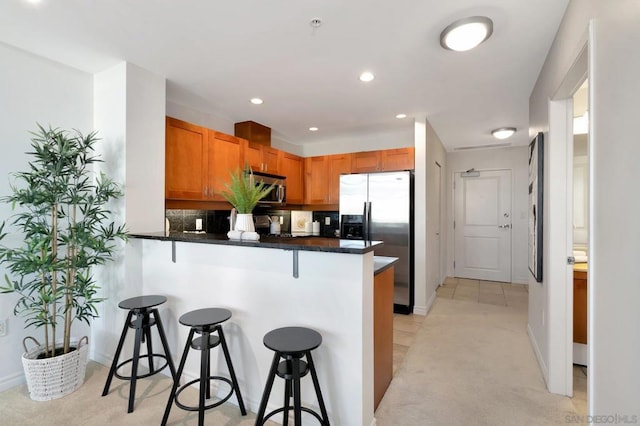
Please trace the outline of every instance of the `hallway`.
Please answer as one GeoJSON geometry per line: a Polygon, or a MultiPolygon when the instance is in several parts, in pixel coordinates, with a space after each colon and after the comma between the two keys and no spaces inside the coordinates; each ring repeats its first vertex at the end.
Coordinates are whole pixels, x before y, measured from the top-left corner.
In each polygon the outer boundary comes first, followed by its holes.
{"type": "Polygon", "coordinates": [[[527,318],[528,294],[525,286],[464,279],[448,278],[437,292],[438,296],[428,316],[415,327],[415,335],[411,337],[405,324],[410,320],[396,317],[400,325],[393,328],[399,337],[396,341],[396,357],[401,357],[393,380],[376,413],[377,426],[438,424],[447,425],[543,425],[581,423],[580,417],[572,399],[549,393],[546,388],[527,335],[527,318]],[[411,345],[404,352],[401,345],[411,339],[411,345]]]}

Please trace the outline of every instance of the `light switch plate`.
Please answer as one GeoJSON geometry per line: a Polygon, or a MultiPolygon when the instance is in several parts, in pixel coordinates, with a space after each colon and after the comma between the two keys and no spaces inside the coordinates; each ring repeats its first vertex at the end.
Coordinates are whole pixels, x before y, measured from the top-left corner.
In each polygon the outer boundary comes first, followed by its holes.
{"type": "Polygon", "coordinates": [[[326,216],[325,219],[325,225],[327,225],[327,226],[331,224],[331,218],[330,216],[326,216]]]}
{"type": "Polygon", "coordinates": [[[197,231],[203,230],[202,229],[202,219],[198,218],[196,221],[195,227],[197,231]]]}

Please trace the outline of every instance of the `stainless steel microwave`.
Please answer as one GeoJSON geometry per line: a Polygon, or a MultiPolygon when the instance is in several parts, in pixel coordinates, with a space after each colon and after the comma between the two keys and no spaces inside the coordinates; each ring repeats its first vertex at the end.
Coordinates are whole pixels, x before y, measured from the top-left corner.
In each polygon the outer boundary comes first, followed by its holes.
{"type": "Polygon", "coordinates": [[[256,185],[262,182],[266,185],[273,185],[273,189],[262,199],[259,202],[259,204],[266,205],[281,205],[286,203],[286,177],[284,176],[270,174],[259,172],[252,172],[251,177],[256,185]]]}

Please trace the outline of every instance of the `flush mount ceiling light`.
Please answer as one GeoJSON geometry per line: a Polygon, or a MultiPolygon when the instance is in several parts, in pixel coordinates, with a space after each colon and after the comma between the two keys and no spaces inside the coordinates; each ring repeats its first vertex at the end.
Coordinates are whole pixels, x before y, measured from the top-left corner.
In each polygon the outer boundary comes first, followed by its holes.
{"type": "Polygon", "coordinates": [[[516,132],[516,128],[512,127],[502,127],[504,128],[499,128],[492,131],[491,132],[491,133],[495,138],[500,139],[506,139],[510,137],[516,132]]]}
{"type": "Polygon", "coordinates": [[[359,79],[364,82],[369,82],[373,80],[374,80],[375,77],[373,73],[366,71],[368,72],[364,72],[360,75],[359,79]]]}
{"type": "Polygon", "coordinates": [[[440,39],[440,43],[443,48],[456,51],[467,51],[477,46],[486,40],[491,36],[493,29],[493,23],[491,19],[483,16],[475,16],[458,20],[448,26],[441,32],[440,39]]]}
{"type": "Polygon", "coordinates": [[[311,127],[310,126],[309,131],[315,132],[319,130],[317,127],[311,127]]]}
{"type": "Polygon", "coordinates": [[[400,113],[401,114],[397,114],[396,117],[398,119],[403,119],[407,117],[407,115],[406,114],[400,113]]]}
{"type": "Polygon", "coordinates": [[[250,101],[251,103],[255,105],[259,105],[263,103],[263,100],[259,98],[252,98],[250,101]]]}

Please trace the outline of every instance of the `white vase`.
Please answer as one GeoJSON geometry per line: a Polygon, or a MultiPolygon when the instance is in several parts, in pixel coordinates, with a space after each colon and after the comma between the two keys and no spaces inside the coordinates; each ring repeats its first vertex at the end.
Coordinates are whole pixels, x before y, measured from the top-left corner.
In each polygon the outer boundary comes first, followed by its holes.
{"type": "Polygon", "coordinates": [[[237,216],[235,226],[235,230],[238,231],[251,232],[255,232],[255,226],[252,213],[246,214],[242,214],[238,213],[237,216]]]}

